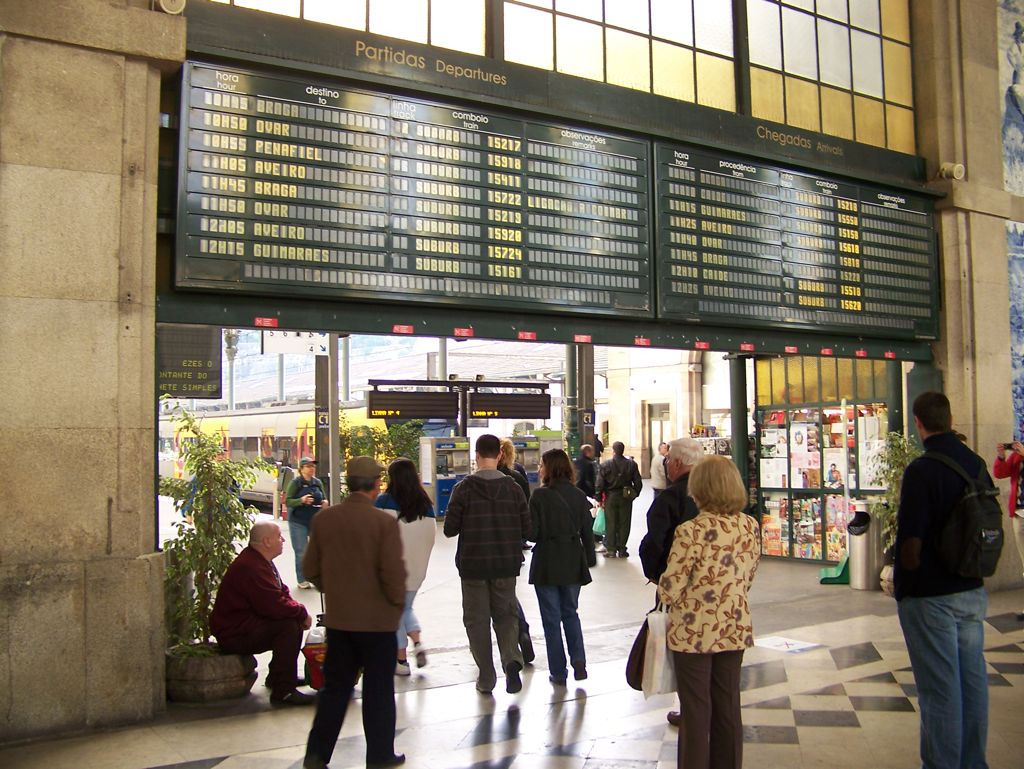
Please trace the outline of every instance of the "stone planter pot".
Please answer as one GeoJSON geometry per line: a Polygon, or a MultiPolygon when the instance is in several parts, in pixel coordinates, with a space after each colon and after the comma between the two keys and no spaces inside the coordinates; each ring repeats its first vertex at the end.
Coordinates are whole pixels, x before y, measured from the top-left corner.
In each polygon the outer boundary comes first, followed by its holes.
{"type": "Polygon", "coordinates": [[[199,657],[177,655],[168,650],[166,654],[166,699],[177,702],[208,702],[245,696],[252,688],[257,678],[255,657],[251,655],[217,654],[199,657]]]}

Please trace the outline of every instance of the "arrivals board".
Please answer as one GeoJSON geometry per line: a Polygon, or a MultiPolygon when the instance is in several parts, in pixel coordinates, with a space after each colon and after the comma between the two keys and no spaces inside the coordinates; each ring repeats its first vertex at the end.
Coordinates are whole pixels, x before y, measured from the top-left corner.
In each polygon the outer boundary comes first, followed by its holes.
{"type": "Polygon", "coordinates": [[[459,412],[459,397],[457,392],[416,392],[371,390],[366,393],[367,411],[367,418],[436,419],[444,419],[457,420],[459,412]]]}
{"type": "Polygon", "coordinates": [[[928,339],[938,336],[937,258],[930,201],[924,197],[797,172],[687,146],[655,144],[658,219],[658,249],[659,317],[721,325],[820,329],[866,335],[928,339]]]}
{"type": "Polygon", "coordinates": [[[585,129],[526,120],[481,109],[433,103],[299,79],[191,63],[186,68],[183,91],[176,282],[177,286],[296,296],[437,302],[492,309],[511,308],[652,318],[654,312],[649,254],[649,143],[585,129]]]}

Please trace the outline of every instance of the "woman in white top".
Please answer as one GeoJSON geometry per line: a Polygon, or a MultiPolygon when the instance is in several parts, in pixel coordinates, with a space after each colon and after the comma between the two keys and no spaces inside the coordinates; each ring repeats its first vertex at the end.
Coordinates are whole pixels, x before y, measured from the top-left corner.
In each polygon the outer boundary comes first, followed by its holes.
{"type": "Polygon", "coordinates": [[[429,498],[423,488],[414,463],[410,459],[400,457],[391,462],[388,468],[388,490],[376,498],[376,506],[394,513],[398,518],[407,575],[405,606],[397,632],[398,648],[395,675],[410,676],[410,667],[407,658],[407,638],[412,638],[418,668],[426,666],[426,655],[421,643],[421,627],[412,607],[417,592],[424,580],[436,533],[436,526],[433,508],[429,498]]]}

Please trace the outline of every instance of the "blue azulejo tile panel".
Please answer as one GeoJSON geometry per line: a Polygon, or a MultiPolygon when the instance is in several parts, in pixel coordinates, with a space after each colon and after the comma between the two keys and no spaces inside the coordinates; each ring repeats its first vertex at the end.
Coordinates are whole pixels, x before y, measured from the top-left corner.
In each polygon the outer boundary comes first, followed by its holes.
{"type": "MultiPolygon", "coordinates": [[[[1009,221],[1007,225],[1009,311],[1011,368],[1011,389],[1014,417],[1014,425],[1006,425],[1006,440],[1014,439],[1019,441],[1024,435],[1024,223],[1009,221]]],[[[1024,143],[1016,145],[1017,167],[1021,167],[1021,161],[1024,157],[1024,143]]]]}

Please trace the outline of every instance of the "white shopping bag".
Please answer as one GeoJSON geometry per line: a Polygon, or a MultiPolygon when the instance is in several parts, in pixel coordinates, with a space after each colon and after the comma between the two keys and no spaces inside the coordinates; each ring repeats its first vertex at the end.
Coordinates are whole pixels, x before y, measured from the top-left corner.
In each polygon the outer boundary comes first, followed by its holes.
{"type": "Polygon", "coordinates": [[[648,631],[643,670],[642,689],[645,699],[655,695],[676,692],[676,684],[673,657],[667,645],[668,612],[656,609],[651,611],[647,616],[648,631]]]}

